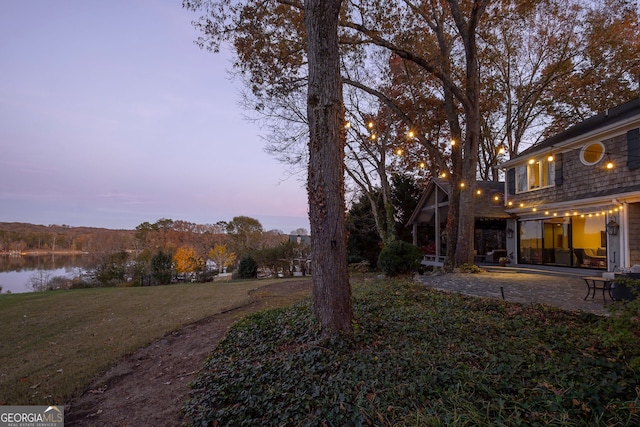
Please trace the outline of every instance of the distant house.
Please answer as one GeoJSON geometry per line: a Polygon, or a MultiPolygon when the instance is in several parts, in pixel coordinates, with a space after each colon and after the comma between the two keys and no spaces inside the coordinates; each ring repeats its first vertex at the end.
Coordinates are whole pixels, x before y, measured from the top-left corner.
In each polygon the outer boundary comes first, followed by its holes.
{"type": "Polygon", "coordinates": [[[513,217],[507,221],[507,251],[519,264],[539,264],[596,268],[611,271],[640,263],[640,98],[596,115],[530,148],[500,166],[506,173],[504,201],[506,213],[513,217]]]}
{"type": "MultiPolygon", "coordinates": [[[[425,265],[443,265],[446,249],[446,243],[445,232],[448,212],[450,184],[446,179],[434,179],[429,182],[408,222],[408,226],[412,226],[413,244],[418,245],[426,235],[430,243],[424,247],[425,253],[425,265]],[[419,236],[422,232],[425,236],[419,236]]],[[[506,256],[506,238],[507,220],[510,216],[504,209],[503,203],[504,191],[504,182],[477,181],[476,186],[476,192],[474,247],[477,256],[482,259],[495,250],[502,250],[506,256]]]]}
{"type": "Polygon", "coordinates": [[[293,243],[302,244],[309,246],[311,245],[311,236],[307,235],[288,235],[289,242],[293,243]]]}

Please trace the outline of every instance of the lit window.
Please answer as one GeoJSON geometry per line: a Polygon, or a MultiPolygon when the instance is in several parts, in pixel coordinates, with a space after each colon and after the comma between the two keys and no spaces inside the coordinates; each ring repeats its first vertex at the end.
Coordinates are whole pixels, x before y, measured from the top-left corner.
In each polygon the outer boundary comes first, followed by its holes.
{"type": "Polygon", "coordinates": [[[518,193],[553,186],[555,179],[555,163],[547,157],[539,158],[530,159],[527,164],[518,166],[516,169],[516,188],[518,193]]]}
{"type": "Polygon", "coordinates": [[[594,165],[600,161],[604,157],[605,153],[605,149],[604,145],[600,142],[595,142],[586,145],[581,149],[580,156],[581,162],[585,165],[589,166],[594,165]]]}

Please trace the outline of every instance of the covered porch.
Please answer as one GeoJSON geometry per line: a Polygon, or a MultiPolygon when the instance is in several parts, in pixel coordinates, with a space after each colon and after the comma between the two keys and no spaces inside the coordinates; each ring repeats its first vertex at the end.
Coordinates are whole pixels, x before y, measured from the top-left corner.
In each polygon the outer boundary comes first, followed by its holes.
{"type": "MultiPolygon", "coordinates": [[[[443,179],[434,179],[429,182],[407,224],[412,227],[413,244],[421,248],[424,252],[423,265],[437,267],[444,265],[447,247],[446,234],[446,229],[449,201],[449,182],[443,179]]],[[[500,182],[486,181],[477,181],[476,186],[474,248],[476,255],[476,262],[485,263],[497,262],[499,257],[506,256],[506,244],[507,220],[511,216],[503,210],[504,184],[500,182]]]]}

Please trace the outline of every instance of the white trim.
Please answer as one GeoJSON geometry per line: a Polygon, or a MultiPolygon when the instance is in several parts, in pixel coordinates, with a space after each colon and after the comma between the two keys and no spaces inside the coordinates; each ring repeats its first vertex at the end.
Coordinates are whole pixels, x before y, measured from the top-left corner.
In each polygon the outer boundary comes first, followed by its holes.
{"type": "Polygon", "coordinates": [[[595,141],[588,143],[584,144],[580,151],[580,160],[583,165],[588,166],[593,166],[600,162],[604,158],[606,153],[606,149],[604,145],[601,141],[595,141]],[[585,159],[585,154],[588,150],[588,148],[595,145],[600,146],[601,152],[599,157],[597,160],[590,162],[585,159]]]}

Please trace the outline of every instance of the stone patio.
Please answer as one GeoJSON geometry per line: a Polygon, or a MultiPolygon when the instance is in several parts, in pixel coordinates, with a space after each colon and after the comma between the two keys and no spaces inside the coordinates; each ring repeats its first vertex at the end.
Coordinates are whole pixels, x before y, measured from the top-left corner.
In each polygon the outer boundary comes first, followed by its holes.
{"type": "Polygon", "coordinates": [[[483,267],[485,272],[475,274],[465,273],[435,274],[428,274],[416,276],[416,280],[425,285],[435,289],[451,292],[456,292],[468,295],[501,299],[508,301],[522,303],[541,303],[572,311],[578,310],[601,315],[609,315],[605,305],[612,302],[606,292],[606,303],[603,304],[602,292],[598,291],[593,299],[589,297],[585,302],[584,298],[587,293],[587,287],[582,277],[602,275],[602,271],[596,270],[517,267],[483,267]]]}

